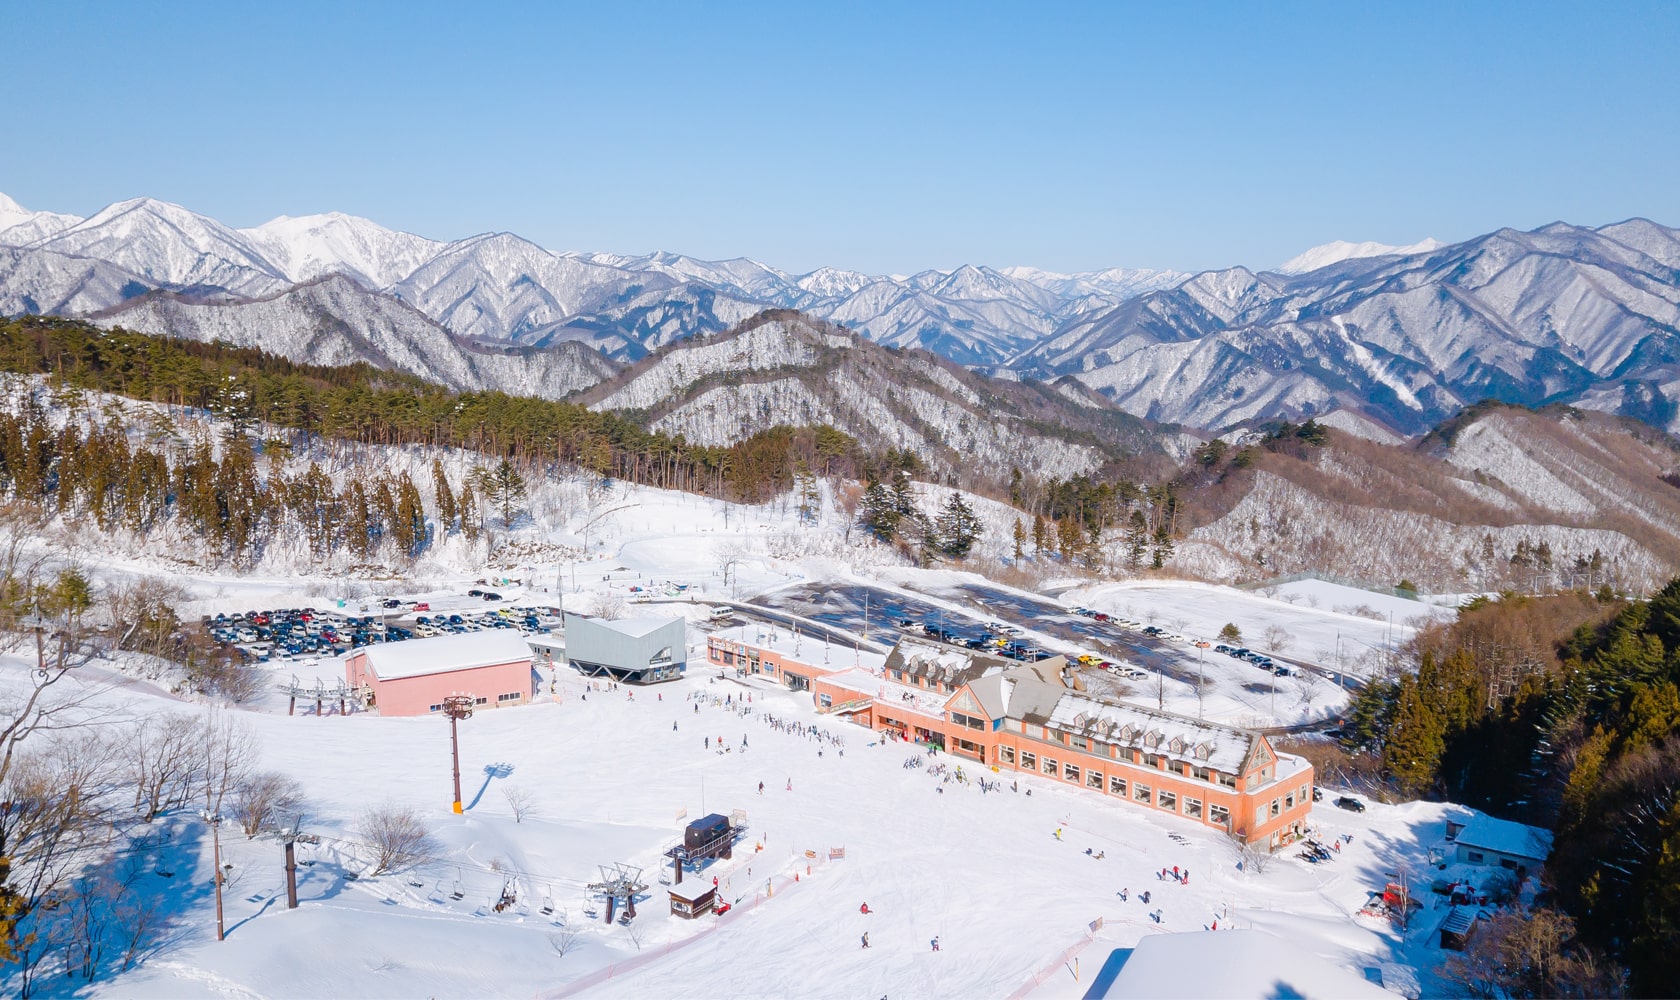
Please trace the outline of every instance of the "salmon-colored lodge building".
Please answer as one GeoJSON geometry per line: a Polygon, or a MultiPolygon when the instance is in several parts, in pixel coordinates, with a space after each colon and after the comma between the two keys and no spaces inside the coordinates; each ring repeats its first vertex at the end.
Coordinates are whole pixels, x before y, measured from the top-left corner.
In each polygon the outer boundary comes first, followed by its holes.
{"type": "Polygon", "coordinates": [[[444,698],[456,694],[471,696],[476,709],[527,704],[533,695],[532,649],[518,632],[510,629],[496,629],[378,644],[361,647],[344,659],[347,684],[361,693],[363,703],[386,716],[410,716],[441,712],[444,698]]]}
{"type": "Polygon", "coordinates": [[[810,663],[824,654],[824,644],[806,639],[803,646],[816,654],[790,655],[786,641],[750,641],[751,626],[708,637],[708,659],[713,665],[773,678],[795,690],[811,690],[817,709],[1007,771],[1024,772],[1228,831],[1246,842],[1273,849],[1302,835],[1312,808],[1313,769],[1303,758],[1276,753],[1262,733],[1117,702],[1086,691],[1080,677],[1060,656],[1030,664],[905,638],[887,656],[853,666],[854,652],[847,648],[834,665],[810,663]]]}

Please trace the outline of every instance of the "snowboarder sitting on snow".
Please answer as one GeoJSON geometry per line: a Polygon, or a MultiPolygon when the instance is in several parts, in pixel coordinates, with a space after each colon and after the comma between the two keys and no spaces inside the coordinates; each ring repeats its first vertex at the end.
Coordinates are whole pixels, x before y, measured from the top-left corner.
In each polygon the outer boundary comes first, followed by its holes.
{"type": "Polygon", "coordinates": [[[864,932],[861,938],[862,948],[866,949],[870,947],[868,937],[868,933],[864,932]]]}
{"type": "Polygon", "coordinates": [[[865,901],[860,907],[860,913],[866,915],[870,914],[870,909],[865,901]]]}

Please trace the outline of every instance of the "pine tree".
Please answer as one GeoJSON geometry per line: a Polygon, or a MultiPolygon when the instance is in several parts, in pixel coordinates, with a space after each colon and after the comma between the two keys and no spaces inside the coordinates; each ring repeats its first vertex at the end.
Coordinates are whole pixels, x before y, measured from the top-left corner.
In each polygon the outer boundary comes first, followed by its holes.
{"type": "Polygon", "coordinates": [[[794,474],[795,494],[798,500],[797,515],[802,524],[815,524],[819,511],[820,493],[817,488],[816,479],[807,462],[802,458],[797,461],[794,474]]]}
{"type": "Polygon", "coordinates": [[[457,515],[455,495],[452,491],[440,459],[434,459],[431,470],[434,487],[434,496],[440,528],[443,534],[447,534],[453,529],[457,515]]]}
{"type": "Polygon", "coordinates": [[[1027,536],[1026,530],[1020,517],[1018,515],[1014,520],[1012,536],[1013,544],[1013,557],[1017,562],[1023,558],[1023,545],[1027,536]]]}
{"type": "Polygon", "coordinates": [[[482,474],[480,482],[487,501],[495,507],[500,515],[504,528],[510,528],[526,497],[526,486],[523,477],[508,458],[503,458],[493,470],[482,474]]]}
{"type": "Polygon", "coordinates": [[[955,558],[962,558],[967,555],[983,531],[983,526],[969,505],[964,501],[960,492],[953,491],[938,517],[933,535],[935,543],[941,552],[955,558]]]}
{"type": "Polygon", "coordinates": [[[427,541],[427,534],[424,508],[420,492],[406,469],[399,478],[396,501],[397,513],[394,523],[400,526],[400,547],[406,557],[415,559],[424,548],[427,541]]]}
{"type": "Polygon", "coordinates": [[[469,541],[476,541],[480,534],[482,526],[477,500],[471,481],[464,482],[457,500],[461,534],[469,541]]]}
{"type": "Polygon", "coordinates": [[[869,483],[858,505],[858,522],[882,541],[891,541],[895,536],[902,516],[899,512],[893,494],[879,481],[869,483]]]}
{"type": "Polygon", "coordinates": [[[1434,783],[1445,747],[1443,719],[1425,699],[1414,676],[1407,675],[1401,678],[1390,725],[1386,735],[1383,758],[1385,769],[1405,794],[1416,796],[1429,789],[1434,783]]]}
{"type": "Polygon", "coordinates": [[[1128,520],[1125,541],[1128,568],[1135,570],[1141,565],[1144,554],[1147,550],[1149,533],[1147,519],[1142,510],[1133,509],[1128,520]]]}
{"type": "Polygon", "coordinates": [[[1033,522],[1032,533],[1035,555],[1042,555],[1048,543],[1048,531],[1045,519],[1041,514],[1035,513],[1033,522]]]}
{"type": "Polygon", "coordinates": [[[1154,536],[1154,546],[1151,553],[1151,564],[1153,569],[1160,569],[1173,552],[1173,542],[1167,526],[1164,522],[1157,529],[1154,536]]]}

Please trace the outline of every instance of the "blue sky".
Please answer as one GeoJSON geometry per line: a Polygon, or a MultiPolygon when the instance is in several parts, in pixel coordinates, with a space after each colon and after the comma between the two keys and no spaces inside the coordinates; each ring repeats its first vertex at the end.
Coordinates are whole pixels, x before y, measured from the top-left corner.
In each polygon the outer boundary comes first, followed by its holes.
{"type": "Polygon", "coordinates": [[[0,81],[0,189],[26,206],[87,214],[116,199],[149,194],[240,225],[335,208],[439,239],[507,229],[557,249],[673,250],[710,258],[747,255],[797,272],[828,264],[885,273],[976,263],[1054,268],[1268,266],[1327,240],[1460,239],[1506,225],[1527,229],[1558,219],[1596,225],[1638,215],[1680,226],[1680,4],[1215,4],[1211,5],[865,4],[57,4],[0,2],[6,62],[0,81]]]}

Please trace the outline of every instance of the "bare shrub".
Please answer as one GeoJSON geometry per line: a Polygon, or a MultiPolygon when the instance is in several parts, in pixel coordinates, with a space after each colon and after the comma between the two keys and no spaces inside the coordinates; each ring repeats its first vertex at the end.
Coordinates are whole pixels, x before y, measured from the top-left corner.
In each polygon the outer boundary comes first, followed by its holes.
{"type": "Polygon", "coordinates": [[[577,931],[567,926],[562,926],[560,929],[547,935],[549,943],[558,956],[563,957],[573,948],[578,935],[577,931]]]}
{"type": "Polygon", "coordinates": [[[355,828],[357,835],[374,853],[374,864],[369,874],[374,876],[406,870],[429,862],[437,856],[439,847],[418,811],[410,807],[387,803],[363,812],[355,828]]]}
{"type": "Polygon", "coordinates": [[[596,596],[592,605],[592,611],[595,617],[604,620],[615,620],[623,617],[626,610],[626,604],[622,596],[609,593],[604,593],[596,596]]]}
{"type": "Polygon", "coordinates": [[[1236,834],[1232,834],[1229,839],[1230,844],[1243,871],[1255,874],[1264,874],[1270,866],[1274,856],[1264,845],[1248,843],[1236,834]]]}
{"type": "Polygon", "coordinates": [[[1286,629],[1274,624],[1265,628],[1262,635],[1265,646],[1269,651],[1282,655],[1293,643],[1293,635],[1286,629]]]}
{"type": "Polygon", "coordinates": [[[278,824],[289,824],[302,814],[304,789],[299,782],[285,774],[270,771],[251,774],[240,781],[234,790],[230,814],[239,824],[248,839],[253,838],[267,826],[278,824]]]}
{"type": "Polygon", "coordinates": [[[533,815],[536,809],[534,795],[527,789],[522,786],[516,785],[504,785],[502,789],[516,823],[521,822],[528,815],[533,815]]]}

